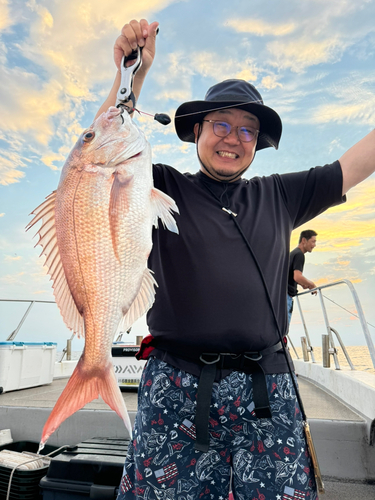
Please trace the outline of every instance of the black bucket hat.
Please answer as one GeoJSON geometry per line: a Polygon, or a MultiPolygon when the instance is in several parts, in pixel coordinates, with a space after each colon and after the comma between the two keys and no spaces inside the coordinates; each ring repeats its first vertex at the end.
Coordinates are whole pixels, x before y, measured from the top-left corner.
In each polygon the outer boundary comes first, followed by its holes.
{"type": "Polygon", "coordinates": [[[175,116],[175,126],[178,137],[183,141],[195,143],[194,126],[197,123],[201,123],[205,115],[209,112],[228,107],[236,107],[247,111],[255,115],[260,120],[260,131],[257,142],[256,150],[260,150],[268,147],[273,147],[277,150],[282,131],[282,124],[279,115],[272,109],[264,105],[261,95],[253,85],[243,80],[237,79],[230,79],[217,84],[211,87],[207,92],[204,101],[192,101],[184,103],[178,107],[175,116]]]}

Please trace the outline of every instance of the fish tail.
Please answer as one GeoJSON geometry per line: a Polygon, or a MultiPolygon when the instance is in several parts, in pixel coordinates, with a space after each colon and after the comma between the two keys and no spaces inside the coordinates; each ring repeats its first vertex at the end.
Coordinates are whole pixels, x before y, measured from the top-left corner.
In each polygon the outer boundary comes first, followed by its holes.
{"type": "Polygon", "coordinates": [[[130,419],[115,376],[112,365],[110,363],[104,368],[100,372],[96,369],[94,374],[84,370],[84,362],[82,357],[81,357],[65,388],[56,403],[43,428],[40,446],[44,446],[49,438],[61,424],[69,417],[87,404],[101,395],[104,401],[122,418],[131,436],[131,426],[130,419]]]}
{"type": "Polygon", "coordinates": [[[112,363],[106,371],[104,376],[98,380],[99,393],[103,399],[119,416],[123,420],[126,427],[128,431],[130,436],[132,436],[132,427],[129,415],[116,378],[113,368],[112,363]]]}

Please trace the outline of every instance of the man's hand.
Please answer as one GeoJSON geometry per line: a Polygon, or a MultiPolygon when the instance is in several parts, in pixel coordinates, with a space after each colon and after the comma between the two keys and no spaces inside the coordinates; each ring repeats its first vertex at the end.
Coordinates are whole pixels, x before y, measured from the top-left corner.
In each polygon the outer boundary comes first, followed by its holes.
{"type": "Polygon", "coordinates": [[[311,289],[309,290],[316,288],[316,287],[315,283],[307,279],[306,280],[306,281],[304,285],[303,286],[304,289],[311,289]]]}
{"type": "MultiPolygon", "coordinates": [[[[311,289],[309,290],[316,288],[316,284],[310,280],[305,277],[299,270],[294,270],[294,272],[293,276],[295,281],[304,289],[311,289]]],[[[312,292],[315,293],[317,292],[312,292]]]]}
{"type": "Polygon", "coordinates": [[[118,69],[115,80],[107,98],[101,106],[96,115],[95,119],[102,113],[106,111],[111,106],[116,106],[117,94],[121,81],[121,75],[120,68],[123,55],[129,56],[133,50],[138,47],[143,47],[142,54],[142,65],[135,75],[133,82],[133,90],[136,100],[138,100],[146,75],[152,64],[155,56],[155,39],[158,26],[158,22],[149,23],[143,19],[140,21],[132,20],[121,29],[121,34],[117,39],[114,46],[114,60],[118,69]]]}
{"type": "Polygon", "coordinates": [[[155,40],[159,23],[153,21],[150,25],[147,20],[143,19],[139,21],[132,20],[121,29],[121,34],[117,39],[114,46],[114,60],[117,68],[120,68],[121,62],[123,55],[127,56],[139,46],[143,48],[142,53],[142,65],[136,76],[144,79],[153,62],[155,55],[155,40]]]}

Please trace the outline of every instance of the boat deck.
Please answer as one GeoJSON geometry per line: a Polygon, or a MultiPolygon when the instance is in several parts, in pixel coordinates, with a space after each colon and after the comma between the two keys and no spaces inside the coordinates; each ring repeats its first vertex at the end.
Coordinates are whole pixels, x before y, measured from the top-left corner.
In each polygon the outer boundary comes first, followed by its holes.
{"type": "MultiPolygon", "coordinates": [[[[52,408],[61,394],[67,383],[68,378],[63,378],[59,379],[54,379],[51,384],[32,388],[8,392],[0,395],[0,406],[9,407],[52,408]]],[[[129,412],[135,412],[137,409],[137,389],[132,388],[122,392],[125,403],[129,412]]],[[[110,410],[106,403],[100,398],[89,403],[83,408],[93,410],[110,410]]]]}
{"type": "MultiPolygon", "coordinates": [[[[306,413],[309,419],[318,419],[348,421],[364,421],[361,417],[351,410],[346,406],[307,380],[299,377],[298,382],[306,413]]],[[[51,384],[22,390],[13,391],[0,395],[0,406],[5,407],[22,407],[45,408],[52,408],[66,385],[68,379],[64,378],[62,379],[55,379],[51,384]]],[[[129,412],[135,412],[137,409],[137,389],[127,389],[122,395],[129,412]]],[[[88,404],[83,408],[93,410],[108,410],[108,407],[101,398],[88,404]]]]}
{"type": "MultiPolygon", "coordinates": [[[[327,470],[328,460],[332,463],[332,455],[325,460],[327,445],[331,450],[341,442],[340,432],[344,435],[352,436],[353,450],[360,438],[358,431],[365,423],[364,419],[339,401],[304,378],[299,377],[298,381],[307,416],[310,422],[319,458],[322,471],[327,470]]],[[[0,416],[1,428],[12,427],[11,422],[15,422],[14,427],[19,428],[18,415],[24,413],[20,408],[29,409],[29,424],[31,428],[36,417],[35,411],[39,410],[38,417],[44,422],[65,386],[68,379],[55,379],[52,384],[48,385],[5,393],[0,395],[0,416]]],[[[98,419],[92,428],[97,430],[96,436],[104,435],[109,429],[111,433],[118,425],[124,435],[123,424],[117,416],[102,400],[98,399],[90,403],[82,410],[68,419],[55,434],[60,434],[60,441],[68,438],[64,428],[70,420],[73,427],[82,426],[82,420],[78,419],[79,415],[85,415],[85,426],[90,427],[87,414],[99,416],[102,425],[98,427],[98,419]]],[[[375,485],[365,483],[361,481],[349,481],[328,478],[325,479],[326,492],[324,500],[346,500],[357,498],[364,500],[375,500],[375,485]]],[[[137,389],[129,389],[122,392],[124,400],[129,412],[133,418],[137,408],[137,389]]],[[[343,465],[348,459],[348,447],[343,450],[338,447],[337,452],[338,467],[342,471],[343,465]]],[[[25,413],[21,417],[25,426],[25,413]]],[[[71,427],[68,435],[72,436],[71,427]]],[[[27,439],[23,434],[20,439],[27,439]]],[[[14,435],[15,440],[20,438],[14,435]]]]}

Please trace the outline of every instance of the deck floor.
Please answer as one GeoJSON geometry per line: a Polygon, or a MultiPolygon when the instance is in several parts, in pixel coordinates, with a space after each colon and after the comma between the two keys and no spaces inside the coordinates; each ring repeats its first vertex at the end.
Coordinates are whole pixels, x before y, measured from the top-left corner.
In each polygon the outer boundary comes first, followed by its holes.
{"type": "MultiPolygon", "coordinates": [[[[348,422],[355,422],[362,421],[361,417],[352,411],[336,399],[305,379],[299,377],[298,382],[306,413],[309,419],[338,420],[348,422]]],[[[68,378],[55,380],[49,385],[9,392],[0,395],[0,407],[52,408],[66,385],[68,378]]],[[[325,482],[326,494],[321,496],[321,500],[350,500],[354,499],[375,500],[375,485],[356,482],[348,482],[326,479],[325,482]]],[[[122,394],[129,411],[134,413],[137,408],[137,389],[126,389],[122,394]]],[[[100,399],[87,404],[84,409],[109,410],[108,406],[100,399]]]]}
{"type": "MultiPolygon", "coordinates": [[[[312,419],[321,419],[351,421],[362,421],[361,417],[352,411],[336,399],[305,379],[299,377],[298,381],[302,398],[307,416],[312,419]]],[[[0,406],[19,407],[52,408],[66,385],[68,378],[54,380],[51,384],[43,386],[8,392],[0,395],[0,406]]],[[[122,392],[128,411],[136,411],[137,407],[137,389],[127,389],[122,392]]],[[[102,399],[100,398],[86,405],[84,409],[98,409],[102,410],[109,409],[102,399]]]]}

